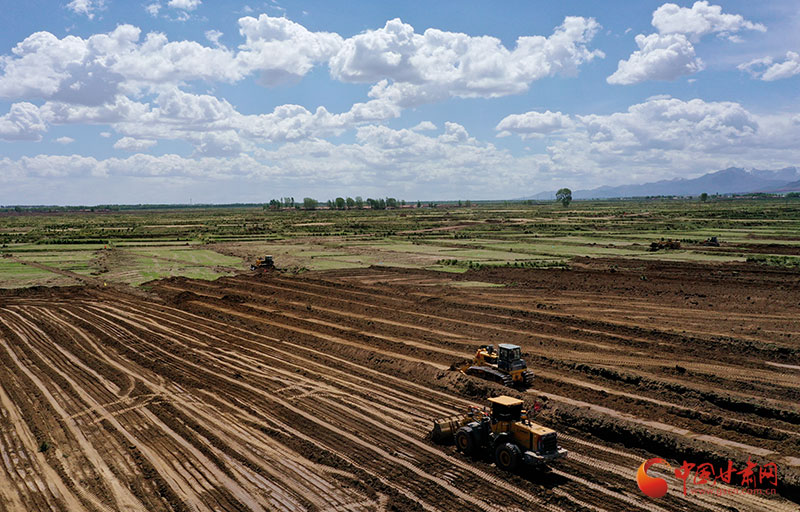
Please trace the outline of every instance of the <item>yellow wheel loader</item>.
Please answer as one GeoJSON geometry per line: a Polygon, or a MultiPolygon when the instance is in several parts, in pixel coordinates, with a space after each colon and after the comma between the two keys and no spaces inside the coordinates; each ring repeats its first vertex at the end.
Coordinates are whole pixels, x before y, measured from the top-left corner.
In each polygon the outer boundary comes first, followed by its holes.
{"type": "Polygon", "coordinates": [[[521,349],[518,345],[506,344],[499,344],[496,350],[493,345],[484,345],[479,347],[475,354],[472,363],[462,366],[459,371],[466,374],[497,382],[506,386],[519,386],[526,387],[532,384],[534,377],[534,373],[528,369],[526,362],[521,357],[521,349]]]}
{"type": "Polygon", "coordinates": [[[440,443],[455,442],[456,448],[465,454],[475,456],[486,454],[493,457],[498,468],[513,471],[522,465],[541,465],[567,456],[567,450],[558,446],[556,431],[530,421],[533,411],[523,412],[523,401],[509,396],[501,396],[489,399],[492,408],[490,413],[472,406],[466,414],[435,420],[432,433],[433,440],[440,443]]]}

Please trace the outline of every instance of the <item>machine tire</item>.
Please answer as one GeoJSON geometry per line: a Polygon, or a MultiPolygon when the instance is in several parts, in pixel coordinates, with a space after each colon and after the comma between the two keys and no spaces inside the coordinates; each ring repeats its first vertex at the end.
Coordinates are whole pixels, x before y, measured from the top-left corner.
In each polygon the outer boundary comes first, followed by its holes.
{"type": "Polygon", "coordinates": [[[467,455],[472,455],[475,451],[475,441],[472,428],[468,426],[465,426],[458,429],[455,435],[455,444],[457,449],[467,455]]]}
{"type": "Polygon", "coordinates": [[[515,444],[508,442],[499,445],[495,451],[495,461],[498,468],[508,471],[515,471],[521,462],[522,454],[520,448],[515,444]]]}

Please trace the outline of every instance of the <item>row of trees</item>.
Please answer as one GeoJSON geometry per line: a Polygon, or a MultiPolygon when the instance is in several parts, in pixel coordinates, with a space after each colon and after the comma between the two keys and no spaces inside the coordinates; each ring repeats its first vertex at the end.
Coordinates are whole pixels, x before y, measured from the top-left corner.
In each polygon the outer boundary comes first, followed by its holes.
{"type": "MultiPolygon", "coordinates": [[[[365,200],[360,195],[354,198],[350,197],[345,198],[339,197],[326,201],[327,208],[332,209],[344,210],[349,209],[361,209],[367,206],[373,209],[378,209],[395,208],[406,205],[406,201],[390,197],[377,199],[369,198],[365,200]]],[[[302,203],[296,203],[293,197],[287,197],[280,200],[274,199],[269,202],[269,208],[275,210],[283,208],[302,208],[308,210],[313,210],[319,207],[321,203],[317,200],[309,197],[304,197],[302,203]]],[[[422,207],[419,201],[417,207],[422,207]]]]}

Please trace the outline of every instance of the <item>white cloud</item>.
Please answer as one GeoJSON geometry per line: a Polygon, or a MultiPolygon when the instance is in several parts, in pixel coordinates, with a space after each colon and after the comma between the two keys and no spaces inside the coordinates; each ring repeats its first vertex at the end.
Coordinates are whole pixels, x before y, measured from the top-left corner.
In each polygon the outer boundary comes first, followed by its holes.
{"type": "MultiPolygon", "coordinates": [[[[741,167],[774,168],[795,165],[800,157],[800,147],[795,143],[800,134],[800,126],[792,123],[792,115],[759,116],[750,112],[736,102],[707,102],[700,99],[685,101],[669,97],[655,96],[624,111],[605,115],[573,115],[548,145],[545,160],[539,162],[551,171],[562,170],[583,188],[603,183],[612,184],[635,181],[644,181],[689,175],[734,166],[741,167]]],[[[524,124],[515,121],[526,119],[528,114],[503,119],[496,129],[515,133],[524,139],[528,134],[524,124]]]]}
{"type": "Polygon", "coordinates": [[[410,129],[413,131],[432,131],[437,129],[436,125],[429,121],[422,121],[415,126],[410,129]]]}
{"type": "Polygon", "coordinates": [[[696,57],[694,48],[691,42],[682,34],[670,34],[666,35],[654,34],[647,36],[639,34],[635,39],[639,49],[632,54],[628,60],[619,60],[617,71],[606,79],[609,84],[628,85],[650,80],[673,80],[681,76],[694,73],[704,69],[704,64],[700,58],[696,57]]]}
{"type": "Polygon", "coordinates": [[[257,19],[249,16],[239,19],[240,33],[245,39],[236,58],[242,68],[261,72],[260,82],[265,85],[274,85],[298,80],[312,69],[316,63],[326,62],[338,51],[342,43],[342,38],[338,34],[325,32],[311,32],[301,25],[285,18],[271,17],[263,13],[257,19]]]}
{"type": "Polygon", "coordinates": [[[105,0],[71,0],[65,7],[76,14],[84,15],[93,20],[95,11],[104,9],[105,5],[105,0]]]}
{"type": "Polygon", "coordinates": [[[629,85],[651,80],[673,80],[681,76],[694,73],[703,70],[705,66],[702,60],[696,56],[693,44],[699,42],[704,35],[714,33],[735,42],[743,41],[736,33],[746,29],[764,32],[767,28],[759,23],[754,23],[745,19],[741,15],[722,13],[721,6],[710,4],[705,0],[695,2],[691,8],[681,7],[673,3],[663,4],[653,12],[652,24],[659,32],[648,35],[638,34],[635,39],[639,49],[626,60],[620,60],[617,71],[606,79],[609,84],[629,85]]]}
{"type": "Polygon", "coordinates": [[[738,66],[739,70],[745,71],[755,78],[765,81],[773,81],[792,77],[800,73],[800,56],[797,52],[787,51],[785,58],[782,62],[775,62],[773,58],[769,57],[755,59],[738,66]]]}
{"type": "Polygon", "coordinates": [[[222,100],[210,95],[199,95],[187,93],[175,88],[160,94],[157,99],[158,110],[155,114],[171,121],[176,120],[189,124],[199,123],[204,124],[224,119],[229,119],[237,112],[226,100],[222,100]]]}
{"type": "Polygon", "coordinates": [[[62,125],[69,124],[110,124],[143,119],[146,114],[150,111],[150,107],[146,104],[135,102],[124,96],[119,95],[111,102],[97,106],[76,105],[62,102],[47,101],[39,109],[43,119],[50,124],[62,125]]]}
{"type": "Polygon", "coordinates": [[[495,129],[500,132],[497,137],[503,137],[514,133],[518,134],[524,139],[542,137],[546,135],[572,126],[572,122],[568,116],[558,112],[552,112],[548,110],[544,113],[533,111],[522,114],[510,115],[499,122],[495,129]]]}
{"type": "Polygon", "coordinates": [[[0,57],[0,98],[40,98],[92,105],[97,105],[110,101],[119,93],[138,94],[195,80],[206,80],[233,83],[254,72],[263,72],[262,81],[268,84],[277,83],[288,77],[302,77],[317,63],[326,61],[336,50],[341,39],[337,34],[312,33],[288,20],[262,16],[259,20],[244,18],[240,19],[241,31],[247,38],[238,53],[222,47],[208,47],[194,41],[169,41],[164,34],[150,33],[140,42],[140,29],[130,25],[120,25],[110,33],[93,35],[86,39],[70,35],[61,39],[45,31],[32,34],[13,48],[12,54],[0,57]]]}
{"type": "Polygon", "coordinates": [[[592,19],[569,17],[549,37],[535,36],[518,38],[515,49],[509,51],[494,37],[475,37],[432,29],[417,35],[411,26],[394,19],[387,22],[385,27],[346,39],[334,33],[313,32],[290,20],[263,14],[256,18],[247,16],[239,19],[239,31],[244,40],[234,51],[218,44],[220,31],[207,31],[207,37],[215,46],[205,46],[195,41],[170,41],[165,34],[153,32],[142,37],[140,28],[123,24],[110,32],[85,38],[70,36],[60,39],[48,32],[34,33],[16,45],[10,54],[0,57],[0,99],[43,99],[62,103],[98,106],[116,102],[119,95],[134,96],[161,92],[199,80],[234,83],[252,74],[258,74],[260,83],[267,86],[298,81],[318,64],[328,63],[333,77],[344,81],[375,82],[369,93],[371,100],[354,106],[352,116],[365,121],[396,116],[401,108],[455,97],[494,97],[524,92],[531,82],[547,76],[575,74],[581,64],[603,56],[602,52],[586,47],[600,26],[592,19]]]}
{"type": "Polygon", "coordinates": [[[156,2],[155,3],[149,4],[145,6],[145,10],[153,17],[157,17],[162,7],[161,3],[156,2]]]}
{"type": "MultiPolygon", "coordinates": [[[[655,97],[620,112],[604,115],[570,116],[543,152],[527,152],[521,157],[474,138],[458,123],[445,123],[443,134],[427,134],[411,129],[395,130],[378,124],[357,127],[355,142],[338,144],[315,138],[302,138],[275,146],[250,148],[231,132],[219,131],[208,137],[199,133],[195,156],[133,154],[129,157],[98,160],[93,158],[42,156],[18,159],[0,158],[0,182],[29,185],[31,202],[48,202],[42,195],[43,185],[59,187],[59,193],[79,182],[86,189],[109,192],[104,183],[126,183],[126,192],[114,201],[132,197],[130,190],[139,189],[152,202],[154,184],[158,184],[158,197],[185,200],[186,189],[204,183],[215,201],[242,198],[241,179],[251,183],[280,184],[289,192],[325,197],[335,194],[392,194],[404,198],[509,197],[561,186],[588,188],[602,184],[615,184],[694,175],[734,165],[739,167],[774,168],[795,165],[800,158],[800,148],[796,143],[800,130],[795,114],[767,116],[753,114],[737,103],[655,97]],[[92,179],[90,188],[81,177],[92,179]]],[[[4,187],[0,187],[0,202],[14,202],[4,187]]],[[[286,119],[297,117],[287,108],[286,119]]],[[[248,192],[248,199],[265,200],[248,192]]],[[[113,200],[103,195],[97,202],[113,200]]],[[[518,134],[526,135],[521,123],[518,134]]]]}
{"type": "Polygon", "coordinates": [[[130,137],[123,137],[116,142],[113,146],[116,149],[134,152],[140,152],[146,150],[155,145],[156,145],[157,141],[148,139],[137,139],[130,137]]]}
{"type": "Polygon", "coordinates": [[[201,4],[201,0],[168,0],[168,6],[172,8],[179,9],[187,11],[193,11],[201,4]]]}
{"type": "Polygon", "coordinates": [[[64,145],[67,145],[72,143],[75,142],[75,139],[67,136],[63,136],[58,138],[54,139],[54,142],[64,145]]]}
{"type": "Polygon", "coordinates": [[[214,44],[216,46],[220,45],[219,41],[220,37],[224,34],[218,30],[207,30],[204,34],[207,40],[214,44]]]}
{"type": "Polygon", "coordinates": [[[282,105],[275,108],[271,113],[243,115],[227,102],[210,95],[191,94],[174,88],[163,92],[156,98],[155,107],[133,102],[101,108],[79,107],[47,103],[43,108],[47,114],[46,118],[52,122],[62,122],[82,116],[87,119],[96,120],[104,116],[117,132],[134,138],[157,139],[179,139],[187,141],[194,145],[197,152],[204,154],[250,150],[262,144],[308,139],[340,134],[345,130],[365,123],[385,120],[399,115],[399,108],[378,100],[354,104],[349,111],[338,114],[329,113],[323,106],[312,112],[299,105],[282,105]],[[234,143],[234,136],[239,139],[234,143]]]}
{"type": "Polygon", "coordinates": [[[204,133],[200,135],[193,140],[196,155],[219,157],[228,156],[232,156],[241,154],[249,147],[236,132],[232,130],[209,133],[204,133]]]}
{"type": "Polygon", "coordinates": [[[499,39],[487,36],[473,37],[465,34],[428,29],[422,34],[415,33],[414,28],[398,19],[388,21],[383,28],[368,31],[345,40],[337,54],[330,59],[331,75],[345,82],[377,83],[369,93],[372,98],[385,99],[404,107],[442,100],[451,97],[495,97],[525,92],[532,81],[557,74],[574,75],[581,64],[605,55],[599,50],[590,50],[587,46],[600,27],[593,19],[568,16],[550,37],[528,36],[519,38],[514,49],[510,50],[503,46],[499,39]]]}
{"type": "Polygon", "coordinates": [[[39,108],[29,102],[13,103],[8,113],[0,117],[0,140],[6,140],[10,141],[21,140],[37,141],[41,140],[43,134],[47,129],[45,122],[42,117],[39,108]]]}
{"type": "Polygon", "coordinates": [[[104,131],[102,133],[101,131],[99,135],[104,138],[110,138],[112,134],[110,132],[104,131]]]}
{"type": "Polygon", "coordinates": [[[130,50],[139,36],[139,30],[129,25],[121,25],[109,34],[95,35],[85,40],[73,35],[60,39],[47,32],[38,32],[31,35],[11,49],[13,55],[0,57],[0,98],[30,98],[61,99],[72,102],[90,104],[101,104],[114,96],[123,77],[110,66],[114,56],[130,50]]]}
{"type": "Polygon", "coordinates": [[[654,11],[651,24],[662,34],[684,34],[693,42],[698,42],[702,36],[715,32],[718,36],[736,40],[735,33],[745,29],[765,32],[766,28],[763,24],[750,22],[740,15],[722,13],[722,7],[718,5],[710,5],[708,1],[697,1],[691,8],[681,7],[672,3],[665,3],[654,11]]]}

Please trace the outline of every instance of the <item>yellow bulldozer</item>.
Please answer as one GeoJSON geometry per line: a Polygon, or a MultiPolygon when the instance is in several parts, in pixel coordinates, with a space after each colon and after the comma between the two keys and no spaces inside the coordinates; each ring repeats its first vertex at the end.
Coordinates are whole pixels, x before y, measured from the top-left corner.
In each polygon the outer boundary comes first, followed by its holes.
{"type": "Polygon", "coordinates": [[[523,401],[509,396],[501,396],[488,399],[492,407],[490,412],[471,406],[466,414],[435,420],[431,436],[434,441],[440,443],[454,442],[457,449],[465,454],[475,456],[486,454],[493,456],[497,467],[512,472],[522,465],[541,465],[565,457],[568,451],[558,445],[557,433],[551,429],[532,422],[533,410],[523,411],[523,401]]]}
{"type": "Polygon", "coordinates": [[[529,370],[525,361],[521,356],[521,349],[518,345],[506,344],[499,344],[497,349],[492,345],[483,345],[478,348],[472,362],[461,367],[460,372],[496,382],[508,386],[519,386],[526,387],[532,384],[534,377],[533,371],[529,370]]]}

